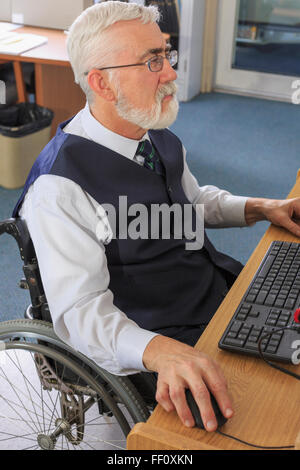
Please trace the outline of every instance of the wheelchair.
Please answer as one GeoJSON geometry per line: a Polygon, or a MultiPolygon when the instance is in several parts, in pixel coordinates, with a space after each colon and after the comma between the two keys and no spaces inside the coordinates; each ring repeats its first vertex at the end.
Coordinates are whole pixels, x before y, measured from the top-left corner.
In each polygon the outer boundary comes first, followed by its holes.
{"type": "Polygon", "coordinates": [[[156,383],[155,374],[142,372],[131,376],[116,376],[104,370],[94,362],[59,339],[53,329],[48,305],[41,279],[38,263],[32,241],[25,222],[19,218],[11,218],[0,222],[0,235],[5,233],[15,237],[23,264],[24,277],[18,286],[29,290],[31,304],[25,309],[25,318],[0,322],[0,449],[75,450],[114,450],[126,448],[126,437],[135,423],[147,421],[156,403],[155,398],[156,383]]]}

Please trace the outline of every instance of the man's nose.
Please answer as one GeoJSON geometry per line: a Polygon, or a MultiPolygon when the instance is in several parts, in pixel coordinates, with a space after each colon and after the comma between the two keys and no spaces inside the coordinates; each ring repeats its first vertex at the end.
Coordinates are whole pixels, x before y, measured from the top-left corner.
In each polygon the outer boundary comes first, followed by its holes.
{"type": "Polygon", "coordinates": [[[162,83],[174,81],[177,79],[177,74],[173,67],[171,66],[169,61],[166,59],[165,58],[162,72],[161,70],[160,80],[162,83]]]}

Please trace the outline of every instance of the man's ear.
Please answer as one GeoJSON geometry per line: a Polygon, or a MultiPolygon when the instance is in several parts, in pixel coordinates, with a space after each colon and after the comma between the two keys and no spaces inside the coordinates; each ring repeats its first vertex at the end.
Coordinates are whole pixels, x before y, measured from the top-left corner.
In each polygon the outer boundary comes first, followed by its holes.
{"type": "Polygon", "coordinates": [[[114,92],[111,87],[106,76],[102,72],[102,71],[96,69],[92,69],[89,73],[88,76],[88,82],[90,87],[93,91],[95,94],[99,96],[105,100],[110,102],[115,101],[116,98],[114,92]]]}

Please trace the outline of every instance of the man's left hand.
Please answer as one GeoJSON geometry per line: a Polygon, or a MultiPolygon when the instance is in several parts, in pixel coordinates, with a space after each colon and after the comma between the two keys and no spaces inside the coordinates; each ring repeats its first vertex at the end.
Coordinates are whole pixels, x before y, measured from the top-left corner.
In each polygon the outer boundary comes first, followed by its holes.
{"type": "Polygon", "coordinates": [[[300,237],[300,198],[296,198],[284,200],[279,200],[259,198],[249,198],[246,203],[245,210],[245,216],[247,224],[250,225],[260,220],[267,220],[276,225],[284,228],[291,232],[294,236],[300,237]]]}

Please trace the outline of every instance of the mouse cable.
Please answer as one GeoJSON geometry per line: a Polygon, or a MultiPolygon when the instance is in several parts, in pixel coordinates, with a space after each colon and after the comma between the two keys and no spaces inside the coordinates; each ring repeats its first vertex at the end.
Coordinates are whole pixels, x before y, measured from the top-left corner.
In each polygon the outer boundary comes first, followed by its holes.
{"type": "Polygon", "coordinates": [[[294,449],[295,447],[294,445],[280,446],[263,446],[250,443],[249,443],[246,441],[244,441],[234,436],[228,434],[218,429],[217,431],[215,432],[223,436],[241,443],[246,445],[252,447],[260,449],[269,450],[291,449],[294,449]]]}
{"type": "Polygon", "coordinates": [[[262,335],[258,343],[258,349],[261,359],[262,359],[270,366],[280,371],[297,379],[298,380],[300,380],[300,375],[293,372],[272,362],[267,359],[266,358],[262,350],[262,341],[270,336],[275,333],[289,329],[295,330],[299,332],[300,334],[300,329],[298,325],[298,327],[289,325],[272,331],[262,335]]]}
{"type": "MultiPolygon", "coordinates": [[[[267,338],[273,334],[287,329],[296,329],[299,333],[299,327],[291,326],[287,326],[272,331],[265,334],[261,337],[258,344],[258,348],[260,356],[268,365],[274,368],[299,380],[300,380],[300,375],[297,374],[291,371],[271,362],[271,361],[267,360],[263,353],[262,348],[262,344],[263,340],[267,338]]],[[[226,433],[218,429],[216,432],[221,435],[230,439],[232,439],[245,445],[256,448],[265,450],[294,449],[294,445],[282,446],[263,446],[255,444],[249,443],[248,442],[226,433]]]]}
{"type": "MultiPolygon", "coordinates": [[[[300,380],[300,375],[297,374],[291,371],[271,362],[265,358],[262,349],[262,344],[263,340],[267,338],[273,334],[287,329],[296,329],[299,333],[299,327],[290,326],[286,326],[272,331],[265,334],[261,337],[258,344],[258,348],[260,356],[268,365],[299,380],[300,380]]],[[[270,450],[281,449],[290,449],[294,448],[294,445],[282,446],[262,446],[254,444],[249,443],[238,438],[234,436],[227,434],[222,431],[218,429],[216,432],[223,436],[237,441],[248,446],[260,449],[270,450]]]]}

